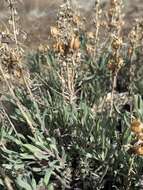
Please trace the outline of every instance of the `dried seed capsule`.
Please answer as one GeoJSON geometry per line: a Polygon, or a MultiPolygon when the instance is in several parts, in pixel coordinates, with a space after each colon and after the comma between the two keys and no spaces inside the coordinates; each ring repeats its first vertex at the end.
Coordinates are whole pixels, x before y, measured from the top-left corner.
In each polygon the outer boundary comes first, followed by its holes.
{"type": "Polygon", "coordinates": [[[14,70],[14,76],[18,78],[20,78],[22,76],[22,72],[20,68],[18,68],[14,70]]]}
{"type": "Polygon", "coordinates": [[[76,50],[80,48],[80,42],[79,37],[72,37],[70,44],[70,48],[76,50]]]}
{"type": "Polygon", "coordinates": [[[75,38],[73,36],[70,43],[70,48],[73,49],[74,45],[75,38]]]}
{"type": "Polygon", "coordinates": [[[139,133],[137,136],[138,141],[141,141],[139,140],[143,141],[143,133],[139,133]]]}
{"type": "Polygon", "coordinates": [[[53,37],[57,37],[59,34],[59,30],[55,27],[51,27],[51,34],[53,37]]]}
{"type": "Polygon", "coordinates": [[[80,47],[80,42],[79,37],[76,37],[74,43],[74,49],[79,49],[80,47]]]}
{"type": "Polygon", "coordinates": [[[135,154],[139,155],[143,155],[143,146],[138,146],[137,148],[136,146],[134,150],[135,154]]]}
{"type": "Polygon", "coordinates": [[[112,44],[112,48],[116,50],[120,48],[122,46],[122,42],[123,43],[121,38],[119,38],[115,37],[113,40],[112,44]]]}
{"type": "Polygon", "coordinates": [[[95,36],[93,32],[89,32],[88,31],[87,36],[89,39],[94,39],[95,36]]]}
{"type": "Polygon", "coordinates": [[[81,21],[79,15],[78,17],[77,15],[73,17],[73,21],[75,24],[80,25],[81,21]]]}
{"type": "Polygon", "coordinates": [[[137,134],[142,133],[143,131],[143,124],[140,120],[136,119],[134,119],[131,124],[131,131],[137,134]]]}
{"type": "Polygon", "coordinates": [[[60,42],[57,42],[56,46],[56,50],[62,54],[63,52],[64,54],[65,46],[63,43],[64,42],[59,41],[60,42]]]}

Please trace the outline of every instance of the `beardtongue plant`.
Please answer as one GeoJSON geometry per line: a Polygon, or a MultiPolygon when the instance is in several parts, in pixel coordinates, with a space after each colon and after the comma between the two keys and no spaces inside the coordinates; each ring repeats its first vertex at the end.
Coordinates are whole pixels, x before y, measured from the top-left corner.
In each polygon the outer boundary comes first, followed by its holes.
{"type": "Polygon", "coordinates": [[[36,52],[28,55],[26,60],[23,62],[23,55],[15,36],[14,41],[16,42],[14,49],[1,43],[0,56],[1,63],[0,70],[3,81],[7,86],[9,91],[2,96],[1,106],[0,139],[0,179],[1,189],[15,190],[28,190],[79,189],[84,190],[93,189],[137,189],[142,188],[141,178],[142,180],[142,121],[143,117],[142,104],[142,92],[136,74],[140,68],[137,63],[140,63],[141,57],[141,42],[138,31],[142,31],[141,21],[138,22],[129,36],[128,45],[121,33],[122,27],[122,12],[121,14],[122,1],[111,0],[107,19],[104,23],[99,1],[96,5],[95,22],[95,31],[87,31],[86,27],[86,20],[80,16],[79,12],[73,9],[69,1],[65,3],[60,7],[55,26],[51,26],[51,35],[48,45],[40,45],[36,52]],[[102,43],[103,35],[103,26],[108,31],[105,35],[107,40],[102,43]],[[125,82],[123,88],[121,79],[125,82]],[[135,67],[135,76],[132,72],[135,67]]]}

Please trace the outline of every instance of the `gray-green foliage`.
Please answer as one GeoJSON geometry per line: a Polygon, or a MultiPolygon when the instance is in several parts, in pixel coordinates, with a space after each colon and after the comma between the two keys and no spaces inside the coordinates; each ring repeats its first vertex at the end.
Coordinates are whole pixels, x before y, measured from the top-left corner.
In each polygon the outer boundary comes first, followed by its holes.
{"type": "MultiPolygon", "coordinates": [[[[32,67],[32,60],[37,68],[32,73],[33,79],[40,84],[36,91],[32,89],[33,95],[36,99],[35,101],[21,89],[16,89],[15,93],[23,106],[28,108],[31,120],[34,121],[35,131],[34,135],[28,132],[29,126],[16,104],[14,112],[9,115],[9,121],[23,127],[27,131],[22,134],[22,130],[17,132],[12,130],[12,126],[4,122],[1,122],[1,131],[0,135],[1,140],[0,153],[1,157],[0,161],[2,168],[11,181],[14,188],[20,190],[36,190],[41,188],[50,189],[73,189],[77,187],[80,189],[126,189],[128,185],[134,189],[138,189],[140,176],[142,173],[142,159],[129,153],[126,148],[130,144],[132,137],[130,130],[130,112],[123,109],[115,108],[113,116],[109,117],[109,110],[97,113],[93,108],[94,104],[98,104],[98,99],[110,91],[109,83],[110,83],[108,70],[106,68],[106,59],[100,59],[98,67],[91,61],[88,62],[87,72],[84,72],[84,76],[77,78],[77,89],[80,83],[80,90],[77,96],[77,100],[72,104],[65,101],[62,95],[61,83],[57,73],[58,69],[58,65],[54,64],[54,58],[51,59],[52,54],[45,54],[47,59],[46,64],[51,64],[53,68],[43,73],[42,66],[42,62],[35,61],[35,57],[42,56],[37,54],[27,59],[32,67]],[[40,64],[41,69],[39,67],[35,64],[40,64]]],[[[143,115],[142,100],[140,96],[135,96],[135,105],[134,113],[141,118],[143,115]]],[[[2,177],[1,185],[5,186],[4,182],[2,177]]],[[[14,104],[11,97],[8,99],[14,104]]]]}

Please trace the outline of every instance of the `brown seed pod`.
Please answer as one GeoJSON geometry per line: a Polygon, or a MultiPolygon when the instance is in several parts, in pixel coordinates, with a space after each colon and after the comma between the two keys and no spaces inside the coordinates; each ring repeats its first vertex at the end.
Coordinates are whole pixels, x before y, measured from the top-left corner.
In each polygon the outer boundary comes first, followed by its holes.
{"type": "Polygon", "coordinates": [[[70,44],[70,48],[76,50],[80,48],[80,41],[78,36],[76,37],[72,37],[70,44]]]}
{"type": "Polygon", "coordinates": [[[134,119],[131,124],[131,131],[135,133],[135,134],[139,134],[143,132],[143,124],[140,120],[136,119],[134,119]]]}
{"type": "Polygon", "coordinates": [[[72,37],[70,44],[70,48],[73,49],[74,45],[75,37],[72,37]]]}
{"type": "Polygon", "coordinates": [[[73,17],[73,22],[78,25],[80,25],[81,22],[80,17],[81,16],[77,16],[77,15],[73,17]]]}
{"type": "Polygon", "coordinates": [[[55,50],[61,53],[64,53],[65,46],[64,45],[60,40],[59,42],[57,42],[55,46],[55,50]]]}
{"type": "Polygon", "coordinates": [[[51,34],[53,37],[57,37],[59,34],[59,30],[55,27],[51,27],[51,34]]]}
{"type": "Polygon", "coordinates": [[[108,65],[107,66],[110,71],[115,72],[115,71],[117,67],[115,63],[112,62],[114,61],[109,61],[108,65]]]}
{"type": "Polygon", "coordinates": [[[79,49],[80,47],[80,42],[79,37],[76,37],[74,43],[74,49],[79,49]]]}
{"type": "Polygon", "coordinates": [[[94,39],[95,36],[93,32],[89,32],[88,31],[87,36],[89,39],[94,39]]]}
{"type": "Polygon", "coordinates": [[[138,142],[139,140],[143,141],[143,133],[139,133],[137,136],[138,142]]]}
{"type": "Polygon", "coordinates": [[[115,37],[115,38],[112,43],[112,45],[111,43],[112,48],[116,50],[120,48],[122,44],[123,43],[121,38],[119,38],[115,37]]]}
{"type": "Polygon", "coordinates": [[[116,60],[116,65],[117,69],[120,69],[122,66],[124,62],[123,58],[119,56],[117,56],[115,62],[116,60]]]}
{"type": "Polygon", "coordinates": [[[22,72],[20,68],[16,68],[14,71],[14,76],[18,78],[21,78],[22,74],[22,72]]]}
{"type": "Polygon", "coordinates": [[[128,49],[128,55],[130,58],[133,53],[133,49],[134,48],[130,47],[128,49]]]}
{"type": "Polygon", "coordinates": [[[143,146],[138,146],[134,148],[134,153],[138,155],[143,155],[143,146]]]}

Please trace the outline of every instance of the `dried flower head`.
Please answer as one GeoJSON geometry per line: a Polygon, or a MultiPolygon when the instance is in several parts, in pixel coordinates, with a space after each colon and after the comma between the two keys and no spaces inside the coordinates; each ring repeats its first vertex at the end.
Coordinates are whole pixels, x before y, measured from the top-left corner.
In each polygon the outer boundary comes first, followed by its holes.
{"type": "Polygon", "coordinates": [[[62,93],[65,100],[67,101],[67,100],[71,102],[76,99],[74,98],[76,97],[75,90],[75,84],[76,74],[81,64],[81,41],[80,39],[81,35],[81,31],[83,31],[83,29],[84,25],[82,24],[83,20],[80,16],[77,10],[73,8],[71,3],[69,2],[71,1],[67,1],[62,5],[61,5],[60,9],[57,15],[57,21],[56,26],[52,27],[51,28],[51,40],[53,45],[53,49],[55,54],[56,61],[59,65],[59,72],[58,74],[61,81],[62,87],[62,93]]]}
{"type": "Polygon", "coordinates": [[[119,49],[119,47],[120,49],[123,43],[122,39],[123,38],[119,37],[114,36],[114,38],[112,42],[111,47],[115,50],[119,49]]]}
{"type": "Polygon", "coordinates": [[[138,18],[136,21],[136,24],[130,32],[128,36],[130,41],[131,48],[134,49],[138,47],[142,46],[143,42],[143,20],[141,19],[139,20],[138,18]]]}
{"type": "Polygon", "coordinates": [[[123,4],[122,0],[110,0],[110,5],[109,9],[108,14],[109,23],[108,23],[110,31],[112,30],[112,31],[116,33],[117,31],[119,34],[124,23],[123,20],[122,8],[123,4]]]}
{"type": "Polygon", "coordinates": [[[40,46],[38,48],[38,52],[42,54],[47,52],[49,50],[49,46],[47,45],[40,44],[40,46]]]}
{"type": "Polygon", "coordinates": [[[117,55],[115,52],[111,57],[108,62],[108,65],[107,66],[109,70],[113,72],[113,73],[118,71],[123,65],[124,61],[122,57],[117,55]]]}

